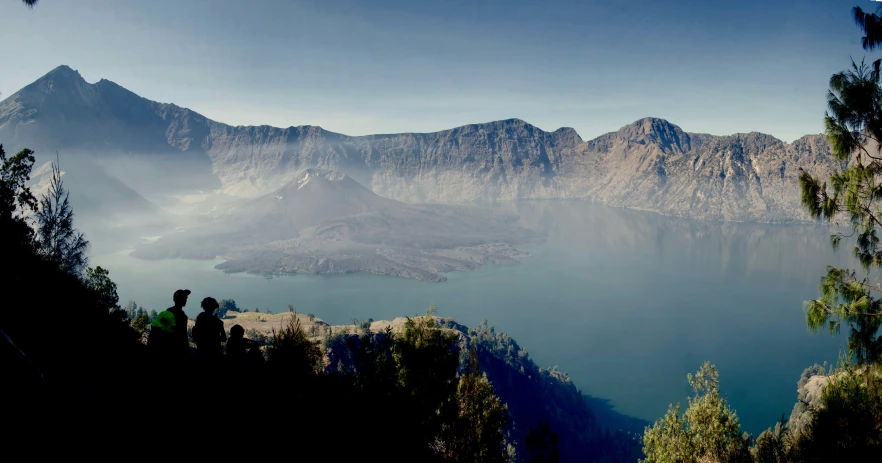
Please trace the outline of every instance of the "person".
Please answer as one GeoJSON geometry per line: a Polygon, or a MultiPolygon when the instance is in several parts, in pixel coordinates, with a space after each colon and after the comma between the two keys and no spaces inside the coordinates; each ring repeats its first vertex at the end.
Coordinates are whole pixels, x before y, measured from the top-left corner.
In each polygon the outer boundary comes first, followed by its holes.
{"type": "Polygon", "coordinates": [[[222,343],[227,340],[223,322],[213,314],[219,306],[218,302],[213,297],[206,297],[202,302],[203,313],[198,315],[193,330],[193,338],[197,345],[197,353],[201,360],[214,361],[220,358],[222,354],[222,343]]]}
{"type": "Polygon", "coordinates": [[[257,343],[244,337],[245,330],[242,326],[237,324],[232,327],[230,331],[230,336],[226,346],[226,354],[228,359],[232,362],[241,364],[246,362],[250,352],[252,352],[259,347],[257,343]]]}
{"type": "Polygon", "coordinates": [[[187,317],[183,310],[191,291],[186,289],[179,289],[173,293],[174,305],[157,315],[152,323],[147,345],[156,354],[163,357],[181,360],[188,358],[190,350],[187,329],[187,317]]]}
{"type": "Polygon", "coordinates": [[[236,391],[241,390],[246,387],[248,381],[253,381],[255,373],[259,371],[259,366],[262,360],[262,356],[260,352],[258,343],[244,337],[245,331],[243,327],[237,324],[230,328],[230,335],[226,345],[226,362],[228,373],[227,387],[236,391]]]}

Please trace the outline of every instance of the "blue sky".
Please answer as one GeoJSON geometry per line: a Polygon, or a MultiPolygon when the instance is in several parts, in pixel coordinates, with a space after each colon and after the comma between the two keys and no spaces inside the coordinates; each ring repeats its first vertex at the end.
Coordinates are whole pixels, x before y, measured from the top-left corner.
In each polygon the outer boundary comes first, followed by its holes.
{"type": "Polygon", "coordinates": [[[83,0],[42,0],[32,11],[16,0],[0,2],[0,91],[6,97],[62,63],[77,69],[90,83],[105,77],[147,98],[188,107],[214,119],[235,125],[315,125],[348,134],[436,131],[466,124],[518,117],[549,131],[567,125],[587,140],[646,116],[665,118],[689,131],[719,134],[759,131],[790,141],[807,133],[821,133],[828,77],[865,55],[849,13],[853,5],[873,10],[878,3],[867,0],[615,1],[533,1],[517,0],[375,1],[83,0]]]}

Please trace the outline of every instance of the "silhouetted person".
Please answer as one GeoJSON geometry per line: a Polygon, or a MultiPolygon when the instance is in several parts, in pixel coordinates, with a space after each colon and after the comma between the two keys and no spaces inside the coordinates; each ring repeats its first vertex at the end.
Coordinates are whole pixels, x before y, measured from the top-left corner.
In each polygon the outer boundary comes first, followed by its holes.
{"type": "Polygon", "coordinates": [[[226,345],[226,355],[230,361],[240,361],[245,358],[247,348],[244,337],[244,328],[237,324],[231,328],[229,338],[226,345]]]}
{"type": "Polygon", "coordinates": [[[177,363],[179,367],[184,364],[189,357],[190,351],[187,330],[187,317],[182,308],[186,305],[190,290],[180,289],[173,294],[174,305],[157,315],[151,325],[151,330],[148,339],[148,346],[155,355],[164,361],[177,363]]]}
{"type": "Polygon", "coordinates": [[[242,326],[237,324],[232,327],[230,331],[230,336],[226,346],[226,354],[229,361],[233,363],[243,364],[248,362],[249,359],[253,360],[255,356],[259,356],[259,346],[257,342],[244,337],[245,330],[242,326]]]}
{"type": "Polygon", "coordinates": [[[244,337],[245,329],[239,325],[235,325],[231,328],[229,338],[226,345],[226,362],[229,368],[229,373],[228,386],[235,390],[239,390],[247,385],[246,379],[253,380],[254,375],[259,372],[263,359],[259,343],[244,337]]]}
{"type": "Polygon", "coordinates": [[[238,391],[245,387],[246,383],[245,377],[251,377],[253,372],[250,368],[255,365],[251,365],[249,351],[256,346],[255,342],[244,338],[245,329],[238,324],[231,327],[229,338],[226,344],[226,361],[229,376],[227,380],[227,387],[232,390],[238,391]]]}
{"type": "Polygon", "coordinates": [[[219,306],[218,302],[212,297],[206,297],[202,302],[203,313],[198,315],[193,330],[193,338],[197,345],[197,352],[200,358],[207,361],[215,361],[222,356],[222,343],[227,340],[223,322],[213,314],[219,306]]]}

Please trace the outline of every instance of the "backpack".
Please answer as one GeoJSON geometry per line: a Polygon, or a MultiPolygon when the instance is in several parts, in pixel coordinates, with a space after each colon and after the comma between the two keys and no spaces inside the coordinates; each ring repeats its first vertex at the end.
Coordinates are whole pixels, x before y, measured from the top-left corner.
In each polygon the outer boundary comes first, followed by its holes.
{"type": "Polygon", "coordinates": [[[168,349],[169,340],[174,332],[176,327],[176,320],[174,314],[167,310],[165,310],[156,317],[151,324],[151,330],[148,339],[147,346],[156,348],[163,349],[168,349]]]}

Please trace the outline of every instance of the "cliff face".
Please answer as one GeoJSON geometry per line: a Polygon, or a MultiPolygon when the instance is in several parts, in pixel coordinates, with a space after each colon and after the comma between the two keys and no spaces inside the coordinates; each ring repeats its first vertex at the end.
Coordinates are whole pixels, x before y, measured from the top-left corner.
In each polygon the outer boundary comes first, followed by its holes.
{"type": "Polygon", "coordinates": [[[756,221],[808,220],[799,203],[798,172],[800,166],[823,177],[833,169],[828,146],[822,135],[810,135],[788,144],[762,133],[739,134],[722,137],[688,133],[664,120],[647,118],[585,143],[571,128],[548,133],[518,119],[471,125],[434,133],[349,137],[306,126],[286,129],[244,127],[234,128],[214,123],[207,152],[226,193],[247,196],[265,193],[288,181],[305,168],[339,169],[369,187],[379,195],[407,202],[511,201],[521,199],[585,199],[623,207],[659,212],[663,214],[711,220],[756,221]]]}
{"type": "Polygon", "coordinates": [[[808,219],[800,206],[796,179],[800,166],[819,176],[835,168],[828,155],[830,149],[821,135],[809,135],[789,144],[760,133],[719,136],[688,133],[666,121],[649,117],[586,142],[570,127],[548,133],[517,119],[469,125],[435,133],[414,133],[352,137],[309,126],[283,128],[230,126],[211,120],[189,109],[148,101],[105,79],[90,85],[70,68],[63,65],[0,103],[0,136],[9,151],[26,146],[39,150],[82,152],[94,157],[133,156],[151,161],[174,160],[178,167],[167,178],[198,178],[200,185],[237,197],[255,197],[279,189],[310,167],[343,172],[380,195],[408,202],[510,201],[520,199],[582,199],[679,216],[713,220],[791,221],[808,219]]]}

